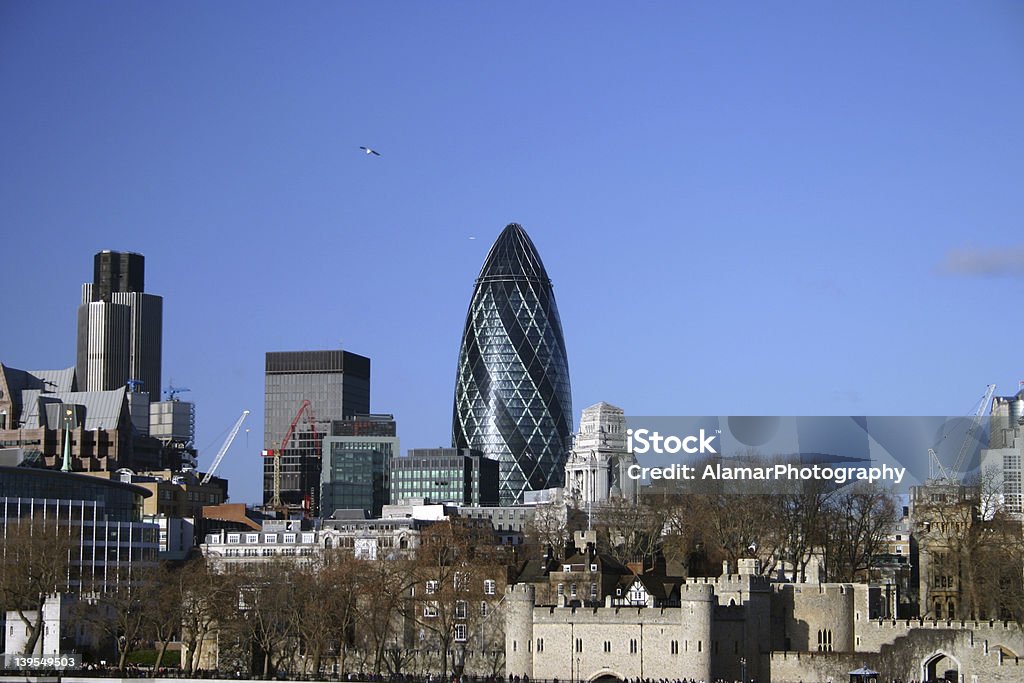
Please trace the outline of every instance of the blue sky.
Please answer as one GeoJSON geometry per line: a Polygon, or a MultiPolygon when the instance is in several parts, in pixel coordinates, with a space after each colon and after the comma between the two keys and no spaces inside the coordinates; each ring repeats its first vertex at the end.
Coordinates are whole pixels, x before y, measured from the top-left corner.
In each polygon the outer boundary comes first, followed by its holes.
{"type": "Polygon", "coordinates": [[[460,335],[475,276],[491,242],[507,222],[520,221],[531,235],[554,282],[567,342],[575,411],[603,399],[635,415],[959,414],[969,412],[990,381],[1011,394],[1024,374],[1019,362],[1024,254],[1024,5],[1006,2],[817,3],[601,2],[90,3],[10,2],[0,3],[0,170],[4,310],[0,362],[24,369],[73,365],[76,308],[95,250],[134,250],[147,256],[147,290],[165,297],[163,381],[191,388],[205,466],[242,408],[254,413],[222,466],[236,502],[260,498],[264,352],[344,347],[373,359],[372,410],[396,413],[403,449],[449,444],[453,385],[460,335]],[[365,157],[358,146],[376,147],[383,157],[365,157]]]}

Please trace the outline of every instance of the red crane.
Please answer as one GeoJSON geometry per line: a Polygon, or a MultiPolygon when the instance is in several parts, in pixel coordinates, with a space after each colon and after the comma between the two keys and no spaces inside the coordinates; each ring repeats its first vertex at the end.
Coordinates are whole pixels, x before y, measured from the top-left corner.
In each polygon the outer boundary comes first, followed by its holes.
{"type": "MultiPolygon", "coordinates": [[[[304,399],[292,421],[282,441],[280,448],[276,450],[266,450],[262,452],[265,457],[274,457],[273,496],[269,506],[277,511],[284,508],[280,498],[281,478],[281,456],[290,443],[300,419],[305,411],[315,443],[319,441],[319,435],[317,431],[315,418],[311,402],[307,399],[304,399]]],[[[310,513],[310,503],[308,494],[305,500],[306,513],[310,513]]]]}

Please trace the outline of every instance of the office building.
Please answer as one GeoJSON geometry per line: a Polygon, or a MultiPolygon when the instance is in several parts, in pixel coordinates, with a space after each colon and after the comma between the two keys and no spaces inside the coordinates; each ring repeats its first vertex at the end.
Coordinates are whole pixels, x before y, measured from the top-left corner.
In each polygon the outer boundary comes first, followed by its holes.
{"type": "Polygon", "coordinates": [[[36,521],[69,526],[73,540],[66,589],[75,591],[85,587],[95,590],[108,590],[129,579],[138,566],[152,566],[157,558],[159,526],[142,521],[143,501],[151,492],[137,486],[86,475],[33,467],[19,454],[9,451],[0,458],[0,538],[4,538],[11,527],[36,521]]]}
{"type": "Polygon", "coordinates": [[[195,468],[197,463],[197,454],[194,443],[195,427],[195,403],[175,399],[153,402],[150,407],[149,435],[160,440],[163,446],[163,466],[176,470],[187,468],[195,468]]]}
{"type": "Polygon", "coordinates": [[[159,398],[161,381],[162,335],[162,297],[145,293],[144,258],[141,254],[105,251],[95,254],[93,280],[83,285],[81,303],[78,310],[76,368],[80,388],[89,391],[113,390],[131,383],[134,391],[148,393],[150,399],[159,398]]]}
{"type": "MultiPolygon", "coordinates": [[[[341,350],[322,351],[270,352],[266,354],[264,448],[268,451],[281,451],[280,494],[282,504],[293,508],[318,509],[321,490],[321,466],[322,440],[328,435],[333,421],[369,413],[370,399],[370,358],[341,350]]],[[[273,500],[274,484],[274,457],[266,457],[264,461],[264,502],[269,504],[273,500]]]]}
{"type": "Polygon", "coordinates": [[[410,449],[406,457],[394,458],[391,463],[391,493],[392,505],[411,500],[428,500],[435,503],[447,503],[470,506],[495,505],[499,502],[499,463],[472,449],[436,448],[432,449],[410,449]]]}
{"type": "Polygon", "coordinates": [[[500,498],[503,505],[522,502],[525,491],[561,486],[572,427],[571,391],[564,339],[551,281],[536,249],[525,230],[517,224],[507,225],[491,248],[477,278],[466,319],[458,362],[453,413],[453,447],[475,449],[500,462],[500,498]]]}
{"type": "Polygon", "coordinates": [[[1024,475],[1024,390],[1013,396],[992,398],[989,435],[989,447],[981,451],[980,460],[984,489],[995,489],[989,493],[995,493],[1003,511],[1019,519],[1024,519],[1024,491],[1022,487],[1024,475]]]}
{"type": "Polygon", "coordinates": [[[393,457],[399,454],[399,441],[396,430],[396,424],[392,415],[379,414],[375,415],[359,415],[347,420],[334,420],[331,424],[331,433],[323,441],[323,463],[321,475],[321,497],[319,513],[328,518],[337,510],[364,510],[373,517],[379,517],[390,496],[390,464],[393,457]]]}

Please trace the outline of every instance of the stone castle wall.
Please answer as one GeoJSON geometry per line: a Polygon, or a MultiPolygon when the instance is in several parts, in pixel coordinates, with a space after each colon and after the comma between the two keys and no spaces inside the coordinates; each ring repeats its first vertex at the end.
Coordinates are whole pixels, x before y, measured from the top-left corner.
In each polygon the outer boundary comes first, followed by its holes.
{"type": "Polygon", "coordinates": [[[948,622],[869,619],[870,587],[852,584],[771,584],[759,577],[743,574],[688,580],[681,588],[681,607],[628,607],[574,608],[535,605],[535,590],[527,584],[510,585],[506,594],[506,675],[537,679],[590,680],[609,674],[618,678],[738,680],[743,676],[741,661],[746,660],[746,676],[761,681],[844,681],[849,671],[867,665],[889,679],[922,680],[931,662],[940,677],[954,659],[963,683],[1024,680],[1024,644],[1024,633],[1017,625],[998,622],[948,622]]]}
{"type": "Polygon", "coordinates": [[[901,679],[907,681],[924,681],[931,675],[943,675],[945,667],[941,666],[939,672],[929,672],[928,664],[937,659],[951,657],[963,683],[1018,683],[1024,679],[1024,659],[1005,655],[998,649],[985,647],[972,632],[963,630],[933,629],[916,629],[902,633],[893,643],[883,645],[879,652],[836,653],[774,652],[770,655],[771,681],[778,683],[812,683],[818,681],[847,681],[849,672],[864,665],[879,672],[882,680],[901,679]]]}

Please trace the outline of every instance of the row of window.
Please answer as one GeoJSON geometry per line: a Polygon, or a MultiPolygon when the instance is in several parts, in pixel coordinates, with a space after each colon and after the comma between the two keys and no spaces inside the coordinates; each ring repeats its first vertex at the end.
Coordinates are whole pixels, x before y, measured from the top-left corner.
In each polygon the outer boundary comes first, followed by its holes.
{"type": "MultiPolygon", "coordinates": [[[[638,654],[639,648],[639,644],[637,639],[634,638],[629,640],[628,646],[630,654],[638,654]]],[[[680,653],[679,640],[672,640],[669,644],[670,654],[677,655],[680,653]]],[[[581,638],[576,638],[574,642],[574,651],[577,653],[583,653],[584,640],[581,638]]],[[[604,653],[608,654],[612,653],[612,641],[606,640],[602,642],[602,649],[604,653]]],[[[544,638],[536,638],[536,652],[541,654],[544,650],[544,638]]],[[[702,652],[702,640],[696,640],[697,652],[702,652]]],[[[688,645],[689,641],[683,641],[684,651],[688,650],[688,645]]],[[[528,650],[532,649],[533,643],[528,640],[528,650]]],[[[513,641],[513,651],[517,650],[517,642],[513,641]]],[[[738,640],[734,644],[736,652],[738,653],[738,640]]],[[[718,642],[714,641],[714,648],[717,654],[717,649],[718,642]]]]}
{"type": "MultiPolygon", "coordinates": [[[[455,619],[466,619],[468,615],[468,602],[460,600],[455,602],[455,619]]],[[[423,616],[427,618],[434,618],[438,616],[438,606],[436,602],[429,602],[424,604],[423,612],[423,616]]],[[[480,601],[480,613],[481,617],[487,617],[489,613],[489,604],[485,601],[480,601]]]]}
{"type": "Polygon", "coordinates": [[[224,551],[224,556],[229,557],[250,557],[293,556],[312,556],[313,552],[313,548],[303,548],[299,549],[286,547],[284,548],[246,548],[242,549],[234,548],[229,548],[224,551]]]}
{"type": "MultiPolygon", "coordinates": [[[[249,533],[245,535],[245,544],[263,543],[274,544],[278,543],[278,534],[263,534],[263,541],[260,540],[261,533],[249,533]]],[[[241,543],[241,534],[235,533],[228,533],[226,541],[229,544],[237,544],[241,543]]],[[[286,544],[297,543],[297,534],[291,533],[283,534],[282,542],[286,544]]],[[[301,542],[305,544],[310,544],[315,542],[315,533],[303,533],[301,536],[301,542]]]]}
{"type": "MultiPolygon", "coordinates": [[[[431,595],[436,593],[441,583],[437,580],[427,580],[425,586],[426,595],[431,595]]],[[[496,589],[496,580],[484,580],[484,593],[487,595],[495,595],[496,589]]],[[[453,579],[453,583],[456,590],[464,590],[463,581],[465,577],[457,572],[453,579]]]]}

